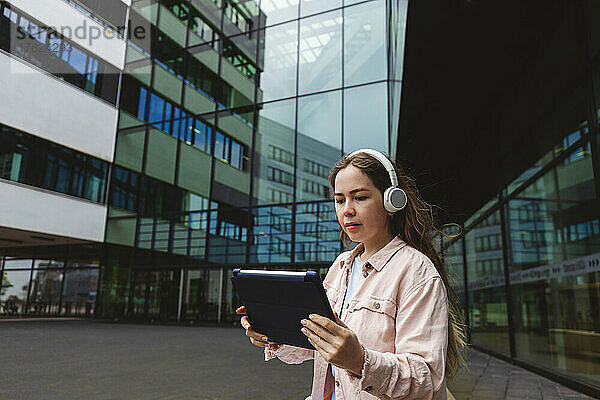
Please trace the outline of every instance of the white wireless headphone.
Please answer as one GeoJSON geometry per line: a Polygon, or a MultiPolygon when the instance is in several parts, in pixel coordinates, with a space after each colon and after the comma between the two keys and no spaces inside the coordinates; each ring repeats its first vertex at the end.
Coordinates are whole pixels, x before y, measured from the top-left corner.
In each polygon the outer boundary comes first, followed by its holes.
{"type": "Polygon", "coordinates": [[[392,164],[386,156],[378,151],[371,149],[358,149],[347,156],[351,157],[359,153],[365,153],[377,159],[384,167],[387,171],[389,175],[391,183],[391,186],[386,189],[383,194],[383,202],[384,208],[389,212],[394,213],[403,209],[407,204],[407,196],[403,189],[398,188],[398,181],[395,169],[392,164]]]}

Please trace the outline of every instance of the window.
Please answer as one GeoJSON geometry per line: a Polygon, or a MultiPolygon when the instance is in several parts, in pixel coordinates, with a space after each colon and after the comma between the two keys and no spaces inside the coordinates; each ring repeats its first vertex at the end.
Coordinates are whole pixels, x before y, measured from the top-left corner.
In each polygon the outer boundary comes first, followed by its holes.
{"type": "Polygon", "coordinates": [[[272,181],[284,184],[289,186],[293,186],[293,174],[282,170],[277,168],[268,167],[268,179],[272,181]]]}
{"type": "Polygon", "coordinates": [[[119,75],[119,69],[97,58],[69,40],[64,38],[51,27],[45,26],[19,11],[12,10],[8,4],[2,2],[2,12],[0,16],[0,48],[27,62],[32,64],[112,104],[116,104],[116,98],[119,75]],[[28,32],[27,36],[18,32],[28,32]]]}
{"type": "Polygon", "coordinates": [[[329,187],[316,182],[309,180],[305,179],[302,181],[303,185],[303,191],[307,193],[311,193],[323,197],[330,197],[330,191],[329,187]]]}
{"type": "Polygon", "coordinates": [[[329,174],[329,168],[326,166],[307,159],[303,159],[303,171],[323,178],[328,178],[329,174]]]}
{"type": "Polygon", "coordinates": [[[268,197],[270,202],[277,203],[289,203],[293,201],[293,195],[290,193],[281,191],[274,189],[269,188],[268,191],[268,197]]]}
{"type": "Polygon", "coordinates": [[[233,3],[229,0],[225,0],[225,15],[229,20],[232,23],[242,32],[247,33],[249,37],[252,29],[252,22],[250,18],[241,10],[233,3]]]}
{"type": "MultiPolygon", "coordinates": [[[[150,99],[148,115],[144,119],[158,129],[175,137],[184,142],[210,154],[211,153],[212,127],[199,119],[195,118],[182,109],[141,85],[134,79],[124,79],[123,88],[123,93],[139,93],[139,96],[122,96],[121,108],[132,113],[137,111],[138,117],[145,117],[146,102],[150,99]]],[[[214,151],[212,154],[221,161],[228,163],[234,167],[242,170],[246,170],[247,146],[220,132],[216,132],[215,137],[214,151]]]]}
{"type": "Polygon", "coordinates": [[[99,203],[103,203],[108,169],[108,163],[91,156],[81,153],[5,126],[0,125],[0,177],[14,181],[82,198],[99,203]]]}
{"type": "Polygon", "coordinates": [[[293,153],[289,151],[283,149],[269,144],[269,150],[268,157],[273,160],[281,162],[291,166],[295,165],[294,164],[294,160],[293,153]]]}
{"type": "Polygon", "coordinates": [[[211,137],[211,127],[197,119],[195,120],[193,146],[207,153],[210,153],[211,137]]]}

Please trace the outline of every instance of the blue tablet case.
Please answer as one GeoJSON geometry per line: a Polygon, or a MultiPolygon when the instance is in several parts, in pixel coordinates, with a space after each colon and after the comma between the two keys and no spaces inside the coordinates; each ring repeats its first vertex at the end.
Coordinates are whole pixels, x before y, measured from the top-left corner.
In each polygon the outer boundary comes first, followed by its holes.
{"type": "Polygon", "coordinates": [[[271,342],[292,345],[310,349],[315,349],[308,341],[305,335],[301,333],[301,319],[306,319],[312,312],[329,318],[335,322],[334,315],[324,290],[319,274],[313,271],[301,272],[234,269],[231,280],[241,299],[241,304],[245,305],[252,328],[257,332],[266,335],[271,342]]]}

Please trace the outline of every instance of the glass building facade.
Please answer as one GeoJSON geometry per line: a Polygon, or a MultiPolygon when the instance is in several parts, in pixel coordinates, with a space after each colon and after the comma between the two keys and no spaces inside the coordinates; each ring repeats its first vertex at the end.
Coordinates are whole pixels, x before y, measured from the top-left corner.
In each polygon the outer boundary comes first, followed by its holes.
{"type": "Polygon", "coordinates": [[[8,39],[23,30],[33,31],[44,24],[7,0],[1,3],[2,49],[68,83],[119,108],[113,162],[108,162],[7,126],[2,126],[1,178],[97,203],[108,208],[104,243],[31,246],[5,247],[2,265],[1,315],[92,315],[103,318],[225,323],[234,321],[233,310],[237,301],[229,281],[233,267],[246,265],[258,268],[317,269],[324,273],[341,249],[328,180],[329,169],[342,154],[362,146],[395,154],[399,114],[407,1],[235,0],[134,0],[130,3],[69,0],[70,4],[127,42],[123,72],[56,30],[17,45],[8,39]],[[122,30],[127,20],[132,27],[146,27],[148,35],[141,37],[122,30]]]}
{"type": "MultiPolygon", "coordinates": [[[[53,0],[69,4],[125,41],[125,61],[121,70],[69,38],[51,30],[16,47],[9,39],[18,28],[34,29],[42,23],[9,1],[0,1],[0,55],[7,54],[90,96],[119,109],[112,162],[40,137],[0,121],[0,180],[108,208],[103,242],[51,243],[56,239],[40,234],[34,247],[0,229],[0,317],[73,315],[117,319],[195,323],[233,323],[238,300],[229,282],[233,267],[310,269],[324,273],[342,249],[327,177],[332,164],[343,154],[367,146],[400,158],[398,138],[408,0],[132,0],[130,7],[120,0],[53,0]],[[144,40],[122,32],[128,23],[149,28],[144,40]]],[[[585,1],[586,50],[586,84],[562,95],[558,108],[535,120],[536,138],[558,129],[561,139],[511,183],[498,189],[490,201],[466,220],[459,238],[440,237],[438,242],[469,324],[469,340],[474,346],[594,390],[600,390],[600,62],[600,33],[593,22],[600,12],[595,2],[585,1]]]]}

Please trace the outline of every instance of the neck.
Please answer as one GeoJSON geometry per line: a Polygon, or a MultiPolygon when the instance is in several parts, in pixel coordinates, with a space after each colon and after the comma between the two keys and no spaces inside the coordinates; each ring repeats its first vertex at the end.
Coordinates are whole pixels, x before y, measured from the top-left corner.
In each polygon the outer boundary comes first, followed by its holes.
{"type": "Polygon", "coordinates": [[[364,251],[360,256],[362,260],[366,261],[373,255],[387,245],[394,237],[394,235],[388,232],[386,235],[381,235],[381,237],[375,238],[367,243],[368,242],[363,242],[364,247],[364,251]]]}

